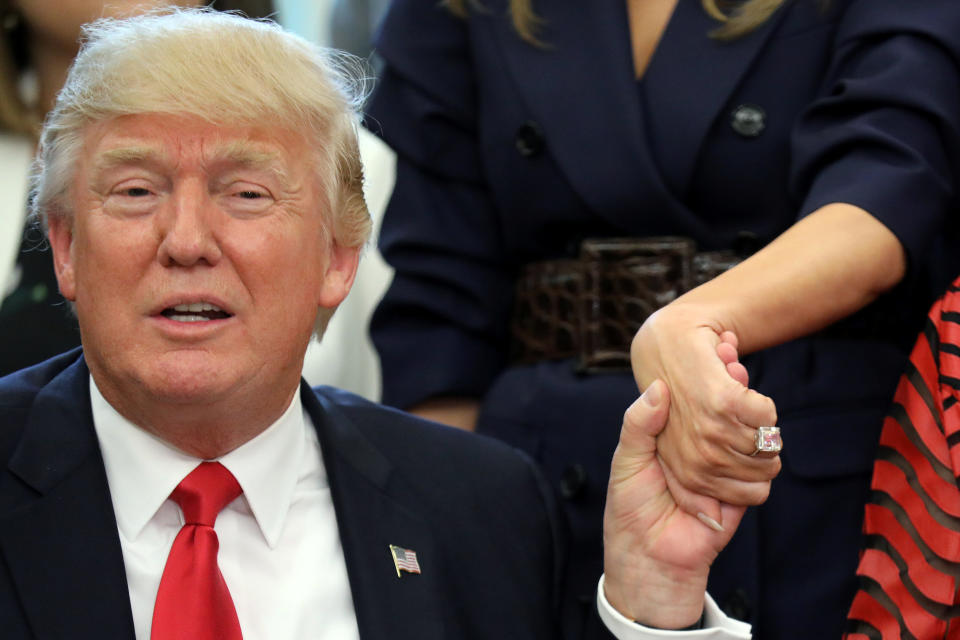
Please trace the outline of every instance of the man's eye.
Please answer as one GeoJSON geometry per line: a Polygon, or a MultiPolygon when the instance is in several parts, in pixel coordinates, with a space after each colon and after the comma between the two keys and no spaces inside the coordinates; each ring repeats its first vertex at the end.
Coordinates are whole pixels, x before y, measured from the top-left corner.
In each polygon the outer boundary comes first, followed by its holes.
{"type": "Polygon", "coordinates": [[[123,189],[120,193],[123,195],[134,197],[142,197],[150,195],[150,191],[148,189],[141,187],[129,187],[131,188],[123,189]]]}
{"type": "Polygon", "coordinates": [[[264,197],[264,194],[260,193],[261,192],[246,190],[248,191],[240,191],[237,195],[242,198],[247,199],[258,199],[264,197]]]}

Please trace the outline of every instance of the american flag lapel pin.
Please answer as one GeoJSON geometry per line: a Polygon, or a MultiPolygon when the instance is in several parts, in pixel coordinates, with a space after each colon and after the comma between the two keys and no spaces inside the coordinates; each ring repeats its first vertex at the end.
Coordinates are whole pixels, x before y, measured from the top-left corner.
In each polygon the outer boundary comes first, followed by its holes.
{"type": "Polygon", "coordinates": [[[413,574],[421,574],[421,570],[417,558],[416,552],[411,549],[407,549],[394,545],[389,545],[391,554],[398,578],[401,577],[401,571],[413,574]]]}

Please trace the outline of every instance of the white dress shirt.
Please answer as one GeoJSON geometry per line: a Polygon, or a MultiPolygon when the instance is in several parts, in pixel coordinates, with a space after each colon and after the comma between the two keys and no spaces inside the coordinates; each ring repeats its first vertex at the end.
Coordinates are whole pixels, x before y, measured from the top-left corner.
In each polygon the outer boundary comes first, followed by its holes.
{"type": "Polygon", "coordinates": [[[604,577],[601,576],[598,587],[597,604],[601,619],[609,631],[619,640],[650,640],[668,638],[686,638],[708,640],[751,640],[751,625],[726,616],[707,593],[705,597],[704,616],[704,629],[689,631],[679,631],[652,629],[638,624],[625,617],[610,605],[604,594],[604,577]]]}
{"type": "MultiPolygon", "coordinates": [[[[298,390],[286,412],[262,434],[219,459],[238,481],[244,493],[221,511],[215,525],[220,544],[218,563],[231,594],[245,640],[345,640],[360,638],[330,491],[315,429],[301,404],[298,390]]],[[[137,640],[149,639],[154,603],[169,550],[184,521],[179,505],[168,499],[170,492],[202,461],[181,452],[126,420],[105,401],[91,377],[90,388],[94,423],[101,448],[121,542],[137,640]]]]}

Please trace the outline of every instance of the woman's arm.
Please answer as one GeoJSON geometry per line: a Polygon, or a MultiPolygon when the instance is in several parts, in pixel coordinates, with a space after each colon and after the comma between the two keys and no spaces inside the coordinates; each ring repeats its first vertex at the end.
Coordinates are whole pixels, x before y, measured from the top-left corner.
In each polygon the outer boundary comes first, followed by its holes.
{"type": "MultiPolygon", "coordinates": [[[[740,353],[756,351],[816,331],[860,309],[897,284],[906,272],[906,257],[897,237],[879,221],[855,206],[840,203],[828,205],[801,220],[765,248],[729,272],[693,290],[650,317],[634,339],[632,354],[635,376],[641,388],[660,377],[674,393],[668,425],[657,444],[664,463],[679,483],[693,492],[738,505],[758,504],[766,498],[769,480],[780,469],[777,460],[750,457],[750,437],[756,427],[776,424],[776,412],[770,400],[733,381],[715,357],[722,331],[732,331],[738,336],[740,353]]],[[[721,514],[716,504],[704,502],[683,507],[716,518],[721,514]]]]}
{"type": "Polygon", "coordinates": [[[869,213],[853,205],[834,203],[825,206],[796,223],[766,247],[735,268],[681,297],[670,307],[695,309],[721,325],[720,330],[731,330],[738,336],[740,354],[747,354],[814,332],[861,309],[901,281],[906,271],[906,257],[897,236],[869,213]]]}
{"type": "MultiPolygon", "coordinates": [[[[713,357],[720,331],[736,331],[742,352],[751,352],[809,334],[857,311],[899,283],[924,289],[935,279],[930,256],[956,228],[951,219],[958,207],[960,140],[960,45],[954,35],[960,27],[960,5],[948,0],[928,0],[908,6],[893,0],[852,0],[843,10],[818,98],[807,106],[791,140],[791,185],[798,198],[798,222],[760,252],[726,274],[684,296],[651,317],[636,336],[633,353],[636,378],[642,386],[657,376],[663,378],[679,400],[671,406],[669,421],[659,443],[665,465],[688,490],[741,505],[759,503],[766,495],[765,481],[776,469],[750,456],[749,432],[776,419],[772,403],[729,381],[713,357]]],[[[683,505],[688,512],[720,516],[716,500],[683,505]]],[[[783,444],[789,453],[791,435],[787,430],[783,444]]],[[[803,385],[802,372],[797,372],[797,385],[803,385]]]]}
{"type": "Polygon", "coordinates": [[[475,430],[480,403],[476,398],[456,397],[439,397],[426,400],[410,408],[409,412],[424,418],[468,431],[475,430]]]}

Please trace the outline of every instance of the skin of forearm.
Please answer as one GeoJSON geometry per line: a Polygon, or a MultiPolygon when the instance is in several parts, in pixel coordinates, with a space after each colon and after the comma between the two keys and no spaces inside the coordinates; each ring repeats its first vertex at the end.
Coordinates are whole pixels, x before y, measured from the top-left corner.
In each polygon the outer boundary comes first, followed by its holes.
{"type": "Polygon", "coordinates": [[[456,397],[440,397],[429,399],[410,408],[409,412],[424,418],[467,431],[474,431],[476,426],[477,418],[479,411],[479,402],[476,398],[456,397]]]}
{"type": "Polygon", "coordinates": [[[767,246],[736,267],[680,297],[664,310],[693,312],[719,331],[732,330],[738,337],[740,354],[757,351],[816,331],[859,310],[901,281],[906,271],[906,257],[902,246],[892,231],[863,209],[842,202],[824,206],[795,224],[767,246]]]}
{"type": "MultiPolygon", "coordinates": [[[[651,316],[639,331],[632,345],[633,372],[641,389],[658,377],[664,380],[675,396],[666,430],[658,438],[658,451],[679,485],[690,492],[722,502],[744,506],[762,503],[777,467],[745,457],[751,443],[745,433],[761,425],[776,424],[776,411],[770,400],[731,380],[716,351],[724,331],[732,331],[737,336],[739,354],[752,352],[807,335],[857,311],[897,284],[904,277],[906,258],[900,242],[890,230],[864,210],[845,204],[831,204],[803,219],[762,250],[733,269],[677,299],[651,316]]],[[[685,503],[684,510],[695,514],[697,508],[716,520],[720,506],[709,501],[693,506],[685,503]]]]}

